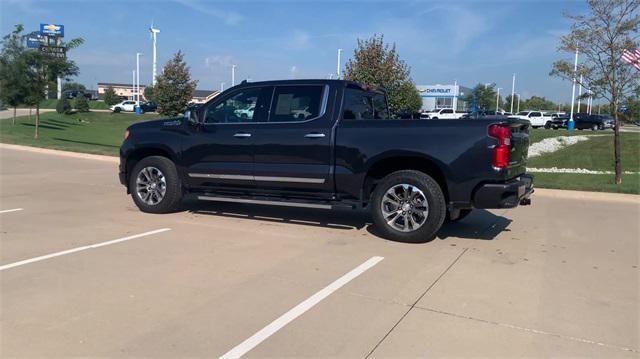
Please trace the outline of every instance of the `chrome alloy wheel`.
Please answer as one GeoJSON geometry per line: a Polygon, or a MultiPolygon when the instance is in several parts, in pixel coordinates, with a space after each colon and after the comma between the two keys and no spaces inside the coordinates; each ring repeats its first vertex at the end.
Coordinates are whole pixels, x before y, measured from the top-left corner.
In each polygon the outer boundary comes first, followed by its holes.
{"type": "Polygon", "coordinates": [[[144,167],[138,174],[136,181],[136,193],[139,199],[149,205],[155,205],[161,202],[165,195],[167,187],[164,174],[156,167],[144,167]]]}
{"type": "Polygon", "coordinates": [[[428,216],[429,208],[427,200],[423,192],[418,188],[412,185],[406,184],[399,184],[391,187],[384,195],[381,204],[381,210],[384,218],[388,225],[401,232],[411,232],[420,228],[426,221],[428,216]]]}

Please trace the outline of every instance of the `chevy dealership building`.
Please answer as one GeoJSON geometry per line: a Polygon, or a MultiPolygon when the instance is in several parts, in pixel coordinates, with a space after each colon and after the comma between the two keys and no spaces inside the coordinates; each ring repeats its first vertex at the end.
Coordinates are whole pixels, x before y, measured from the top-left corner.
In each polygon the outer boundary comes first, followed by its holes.
{"type": "Polygon", "coordinates": [[[459,111],[467,111],[467,106],[466,102],[462,100],[467,94],[471,93],[471,89],[463,86],[455,85],[436,85],[416,85],[422,99],[422,111],[427,111],[444,108],[454,108],[459,111]]]}

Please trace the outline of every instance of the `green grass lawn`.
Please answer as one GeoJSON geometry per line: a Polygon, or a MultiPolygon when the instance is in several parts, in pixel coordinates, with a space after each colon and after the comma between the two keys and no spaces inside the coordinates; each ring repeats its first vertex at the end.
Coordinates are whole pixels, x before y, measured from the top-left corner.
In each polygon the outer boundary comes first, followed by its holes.
{"type": "Polygon", "coordinates": [[[40,131],[40,139],[33,139],[35,116],[30,120],[28,116],[18,117],[14,126],[9,119],[0,120],[0,142],[38,147],[42,147],[77,152],[117,156],[123,139],[123,133],[128,126],[136,122],[159,118],[158,115],[145,114],[140,116],[124,113],[115,114],[106,112],[77,113],[69,115],[63,115],[53,112],[41,114],[40,131]]]}
{"type": "MultiPolygon", "coordinates": [[[[608,134],[604,136],[598,136],[552,153],[529,159],[527,166],[537,168],[582,168],[591,170],[614,171],[613,134],[609,131],[599,131],[595,134],[608,134]]],[[[640,175],[636,174],[623,175],[623,184],[618,186],[614,184],[614,175],[604,174],[591,175],[584,174],[534,173],[536,187],[580,190],[614,192],[640,194],[640,175]]],[[[640,172],[640,133],[621,133],[621,161],[623,171],[640,172]]]]}

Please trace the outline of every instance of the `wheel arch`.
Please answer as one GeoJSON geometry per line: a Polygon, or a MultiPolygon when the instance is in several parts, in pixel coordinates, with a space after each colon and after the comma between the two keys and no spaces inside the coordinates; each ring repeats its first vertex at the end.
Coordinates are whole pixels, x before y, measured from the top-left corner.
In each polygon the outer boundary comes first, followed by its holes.
{"type": "Polygon", "coordinates": [[[402,170],[414,170],[422,172],[432,177],[440,186],[445,197],[445,202],[448,203],[449,199],[448,185],[446,179],[444,164],[430,157],[418,154],[407,153],[399,154],[389,155],[371,162],[364,178],[364,182],[362,188],[362,200],[363,204],[368,203],[379,181],[386,176],[391,173],[402,170]]]}

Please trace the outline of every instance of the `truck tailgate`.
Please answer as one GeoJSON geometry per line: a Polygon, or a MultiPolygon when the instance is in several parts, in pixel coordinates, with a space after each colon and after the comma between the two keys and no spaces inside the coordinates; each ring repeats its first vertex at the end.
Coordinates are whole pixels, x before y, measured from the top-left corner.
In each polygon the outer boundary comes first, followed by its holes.
{"type": "Polygon", "coordinates": [[[528,155],[529,141],[529,122],[524,120],[516,120],[514,119],[509,122],[509,127],[512,135],[510,153],[508,171],[508,177],[512,178],[525,173],[526,171],[526,164],[528,155]]]}

